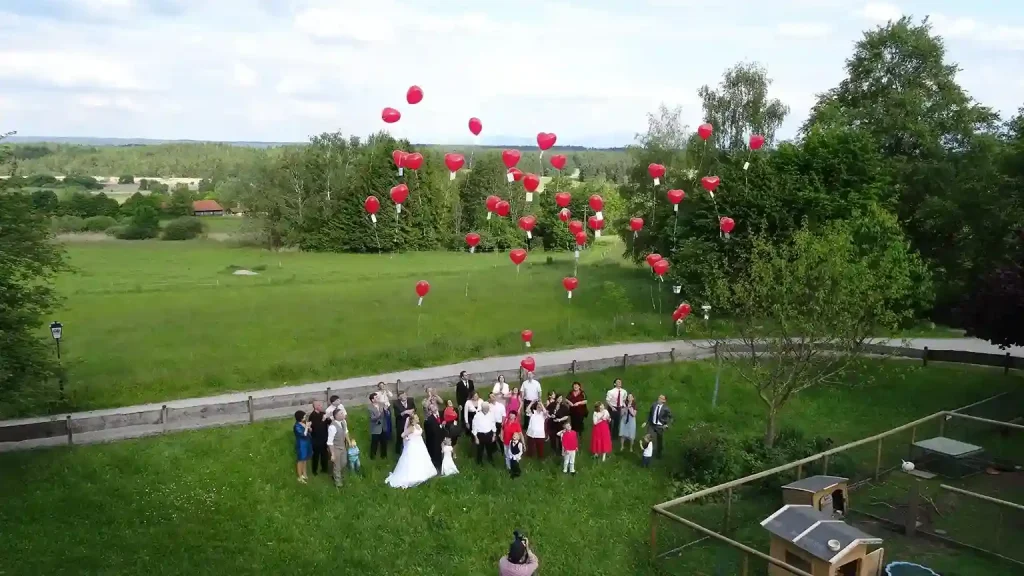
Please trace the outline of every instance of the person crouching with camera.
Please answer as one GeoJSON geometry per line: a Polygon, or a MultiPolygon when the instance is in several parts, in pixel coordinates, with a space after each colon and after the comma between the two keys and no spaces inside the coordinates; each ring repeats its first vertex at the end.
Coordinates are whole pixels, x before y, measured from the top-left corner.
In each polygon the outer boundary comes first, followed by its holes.
{"type": "Polygon", "coordinates": [[[501,558],[499,562],[499,576],[530,576],[534,574],[539,566],[539,561],[536,555],[529,549],[529,540],[518,531],[514,531],[514,540],[510,546],[508,555],[501,558]]]}

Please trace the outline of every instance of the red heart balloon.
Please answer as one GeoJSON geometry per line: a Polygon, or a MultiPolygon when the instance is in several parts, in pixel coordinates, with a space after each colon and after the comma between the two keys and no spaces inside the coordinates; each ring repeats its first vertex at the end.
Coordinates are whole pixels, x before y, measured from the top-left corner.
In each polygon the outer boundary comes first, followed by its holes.
{"type": "Polygon", "coordinates": [[[426,281],[421,280],[416,283],[415,288],[417,295],[422,298],[426,296],[430,289],[430,284],[426,281]]]}
{"type": "Polygon", "coordinates": [[[527,258],[527,252],[525,249],[517,248],[509,251],[509,256],[512,262],[518,266],[527,258]]]}
{"type": "Polygon", "coordinates": [[[530,330],[523,330],[521,333],[521,338],[523,342],[531,342],[533,337],[533,332],[530,330]]]}
{"type": "Polygon", "coordinates": [[[471,247],[476,247],[479,243],[481,239],[480,235],[476,233],[468,233],[465,238],[467,245],[471,247]]]}
{"type": "Polygon", "coordinates": [[[403,160],[404,167],[411,170],[418,170],[422,166],[424,158],[423,158],[422,154],[418,153],[410,153],[405,156],[403,160]]]}
{"type": "Polygon", "coordinates": [[[518,182],[522,180],[524,176],[523,172],[517,168],[510,168],[507,172],[513,176],[513,182],[518,182]]]}
{"type": "Polygon", "coordinates": [[[588,225],[591,229],[596,231],[603,229],[604,223],[604,219],[599,219],[595,216],[588,217],[588,225]]]}
{"type": "Polygon", "coordinates": [[[701,139],[705,141],[712,135],[713,130],[713,126],[709,123],[703,123],[698,128],[698,134],[701,139]]]}
{"type": "Polygon", "coordinates": [[[648,167],[648,173],[652,179],[657,179],[663,177],[665,174],[666,170],[664,166],[660,164],[655,163],[651,163],[648,167]]]}
{"type": "Polygon", "coordinates": [[[523,178],[523,184],[525,189],[529,192],[535,192],[538,188],[540,184],[540,178],[536,175],[531,173],[527,173],[523,178]]]}
{"type": "Polygon", "coordinates": [[[673,310],[672,318],[674,322],[678,322],[682,320],[683,318],[682,314],[678,309],[674,311],[673,310]]]}
{"type": "Polygon", "coordinates": [[[380,203],[377,197],[371,195],[366,198],[364,202],[364,207],[366,211],[370,214],[375,214],[379,211],[380,207],[380,203]]]}
{"type": "Polygon", "coordinates": [[[555,144],[557,137],[554,133],[550,133],[540,132],[537,136],[537,141],[538,147],[542,150],[548,150],[555,144]]]}
{"type": "Polygon", "coordinates": [[[564,289],[571,292],[577,288],[579,283],[577,278],[573,277],[565,277],[562,282],[564,289]]]}
{"type": "Polygon", "coordinates": [[[523,231],[530,232],[532,231],[536,223],[536,218],[531,215],[521,217],[518,221],[518,225],[523,231]]]}
{"type": "Polygon", "coordinates": [[[559,192],[554,195],[555,202],[559,207],[566,208],[570,205],[571,201],[571,194],[567,192],[559,192]]]}
{"type": "Polygon", "coordinates": [[[463,167],[465,160],[463,154],[453,153],[447,153],[444,158],[445,164],[451,172],[456,172],[463,167]]]}
{"type": "Polygon", "coordinates": [[[482,124],[481,120],[475,117],[470,117],[468,124],[470,132],[477,137],[482,131],[482,124]]]}
{"type": "Polygon", "coordinates": [[[528,372],[534,372],[536,365],[534,358],[530,357],[527,357],[521,360],[521,367],[528,372]]]}
{"type": "Polygon", "coordinates": [[[509,215],[510,211],[510,205],[508,201],[501,200],[496,204],[495,212],[501,217],[505,217],[509,215]]]}
{"type": "Polygon", "coordinates": [[[588,235],[583,230],[575,234],[575,240],[578,246],[583,246],[587,243],[588,239],[588,235]]]}
{"type": "Polygon", "coordinates": [[[568,222],[571,217],[571,212],[568,208],[563,208],[558,212],[559,219],[563,222],[568,222]]]}
{"type": "Polygon", "coordinates": [[[557,154],[551,156],[549,161],[552,166],[556,169],[560,171],[566,166],[567,161],[567,157],[565,155],[557,154]]]}
{"type": "Polygon", "coordinates": [[[507,168],[512,168],[516,166],[519,161],[521,157],[520,151],[513,149],[507,149],[502,151],[502,159],[507,168]]]}
{"type": "Polygon", "coordinates": [[[642,218],[636,217],[630,219],[629,224],[631,230],[635,232],[639,232],[643,227],[644,222],[642,218]]]}
{"type": "Polygon", "coordinates": [[[651,253],[645,258],[649,266],[653,267],[655,263],[656,263],[662,259],[661,255],[655,253],[651,253]]]}
{"type": "Polygon", "coordinates": [[[399,121],[401,117],[401,113],[396,109],[389,107],[383,108],[382,115],[381,114],[382,120],[386,123],[394,123],[399,121]]]}
{"type": "Polygon", "coordinates": [[[712,192],[717,188],[720,183],[720,178],[716,176],[706,176],[702,178],[701,183],[702,185],[707,191],[712,192]]]}
{"type": "Polygon", "coordinates": [[[678,189],[672,189],[667,192],[668,199],[671,204],[678,204],[685,199],[685,191],[678,189]]]}
{"type": "Polygon", "coordinates": [[[590,197],[588,201],[590,208],[596,212],[603,210],[603,198],[599,195],[595,194],[590,197]]]}
{"type": "Polygon", "coordinates": [[[569,230],[572,234],[576,235],[583,231],[583,223],[578,220],[572,220],[568,225],[569,230]]]}
{"type": "Polygon", "coordinates": [[[497,204],[502,200],[497,196],[491,195],[486,198],[485,204],[488,212],[496,212],[497,204]]]}
{"type": "Polygon", "coordinates": [[[722,217],[720,221],[720,228],[723,233],[728,234],[734,229],[735,223],[733,219],[729,217],[722,217]]]}
{"type": "Polygon", "coordinates": [[[423,97],[423,91],[419,86],[413,85],[407,91],[407,102],[411,105],[417,104],[422,101],[423,97]]]}
{"type": "Polygon", "coordinates": [[[678,307],[677,306],[677,311],[681,313],[683,318],[687,317],[691,313],[692,309],[691,305],[685,302],[678,307]]]}
{"type": "Polygon", "coordinates": [[[763,135],[757,134],[752,134],[749,141],[749,145],[752,150],[757,150],[761,148],[765,143],[765,139],[763,135]]]}
{"type": "Polygon", "coordinates": [[[406,159],[408,155],[405,151],[399,150],[393,150],[392,156],[394,163],[396,167],[400,168],[404,167],[406,159]]]}
{"type": "Polygon", "coordinates": [[[409,191],[407,185],[403,183],[404,184],[399,184],[391,188],[390,193],[391,198],[395,204],[403,204],[408,197],[409,191]]]}
{"type": "Polygon", "coordinates": [[[656,275],[660,277],[664,275],[669,270],[670,266],[669,262],[665,259],[661,259],[652,266],[653,270],[656,275]]]}

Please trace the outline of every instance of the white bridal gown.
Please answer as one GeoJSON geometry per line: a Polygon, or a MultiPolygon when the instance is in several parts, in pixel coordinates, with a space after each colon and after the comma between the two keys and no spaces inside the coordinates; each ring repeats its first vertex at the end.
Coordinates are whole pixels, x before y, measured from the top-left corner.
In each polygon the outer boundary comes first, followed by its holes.
{"type": "Polygon", "coordinates": [[[405,441],[402,454],[393,472],[387,477],[386,482],[389,486],[396,488],[409,488],[417,485],[437,475],[437,471],[432,462],[422,436],[422,429],[417,425],[405,441]]]}

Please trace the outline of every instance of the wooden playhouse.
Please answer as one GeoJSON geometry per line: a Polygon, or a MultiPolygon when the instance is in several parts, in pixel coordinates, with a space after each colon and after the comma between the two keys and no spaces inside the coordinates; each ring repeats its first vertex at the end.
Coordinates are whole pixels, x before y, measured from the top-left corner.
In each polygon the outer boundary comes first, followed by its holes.
{"type": "Polygon", "coordinates": [[[782,487],[784,504],[811,506],[817,510],[829,515],[842,516],[846,514],[849,505],[848,490],[848,479],[842,477],[818,475],[808,477],[791,483],[782,487]]]}
{"type": "MultiPolygon", "coordinates": [[[[883,558],[882,540],[868,534],[809,505],[786,504],[760,524],[771,533],[770,556],[814,576],[879,576],[883,558]]],[[[792,576],[791,572],[771,564],[768,572],[769,576],[792,576]]]]}

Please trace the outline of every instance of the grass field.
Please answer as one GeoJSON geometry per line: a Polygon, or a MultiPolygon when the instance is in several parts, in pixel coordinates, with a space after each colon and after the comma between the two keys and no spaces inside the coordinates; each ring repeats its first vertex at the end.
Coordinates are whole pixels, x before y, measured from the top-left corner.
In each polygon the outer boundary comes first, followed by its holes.
{"type": "MultiPolygon", "coordinates": [[[[369,461],[365,412],[351,408],[351,425],[364,451],[364,477],[351,479],[339,493],[324,476],[302,486],[294,480],[292,425],[287,421],[260,422],[252,426],[191,432],[113,444],[0,455],[0,491],[5,497],[0,512],[0,570],[8,574],[194,574],[320,572],[385,575],[438,574],[449,576],[492,574],[514,528],[529,534],[546,575],[580,574],[611,575],[658,573],[648,560],[648,506],[674,496],[669,470],[677,453],[674,442],[690,422],[713,421],[741,436],[760,434],[762,409],[752,389],[725,376],[718,410],[709,409],[714,367],[706,362],[629,368],[585,375],[588,394],[601,395],[614,377],[622,375],[628,389],[638,394],[644,412],[658,393],[667,393],[676,418],[664,459],[649,470],[639,469],[637,455],[616,455],[602,465],[581,454],[576,478],[561,475],[555,460],[525,463],[523,477],[512,482],[501,468],[477,467],[468,457],[466,441],[458,445],[460,476],[433,480],[408,492],[390,489],[382,482],[395,461],[369,461]]],[[[966,367],[928,366],[892,361],[855,377],[861,387],[811,390],[794,399],[783,414],[783,423],[817,435],[825,431],[838,443],[870,435],[940,409],[967,404],[1021,383],[1018,377],[966,367]]],[[[711,574],[698,552],[673,561],[673,573],[711,574]]],[[[568,389],[568,377],[544,379],[544,389],[568,389]]]]}
{"type": "Polygon", "coordinates": [[[668,286],[662,289],[664,315],[651,308],[658,294],[650,275],[621,260],[621,245],[612,240],[582,253],[579,269],[580,286],[569,301],[560,280],[574,272],[572,254],[554,254],[550,264],[536,251],[517,271],[506,254],[412,253],[393,255],[314,254],[229,247],[219,242],[104,242],[67,244],[70,262],[78,271],[60,277],[57,288],[66,297],[63,309],[54,318],[64,323],[63,358],[69,372],[69,409],[89,409],[209,394],[231,390],[254,389],[439,364],[521,351],[520,330],[533,329],[535,350],[620,341],[666,338],[675,334],[668,313],[677,302],[668,286]],[[430,281],[431,291],[419,308],[413,285],[420,279],[430,281]],[[232,276],[232,266],[258,270],[259,277],[232,276]]]}

